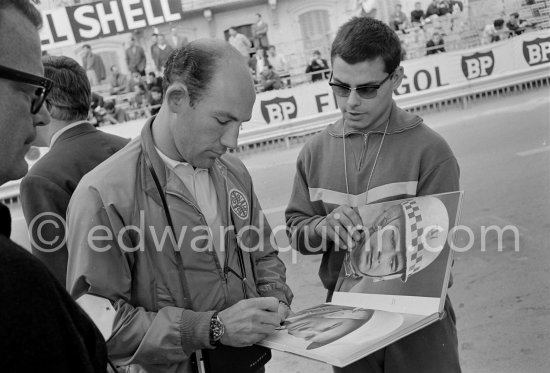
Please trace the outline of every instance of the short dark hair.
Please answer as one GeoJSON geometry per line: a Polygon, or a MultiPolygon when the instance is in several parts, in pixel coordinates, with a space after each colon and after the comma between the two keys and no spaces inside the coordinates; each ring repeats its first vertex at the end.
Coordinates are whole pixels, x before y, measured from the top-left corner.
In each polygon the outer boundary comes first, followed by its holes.
{"type": "Polygon", "coordinates": [[[69,121],[73,121],[82,120],[87,118],[91,103],[91,87],[85,71],[74,59],[64,56],[47,56],[42,59],[44,67],[44,76],[52,80],[54,84],[46,100],[52,117],[58,120],[69,121]]]}
{"type": "Polygon", "coordinates": [[[163,81],[163,93],[166,93],[167,88],[176,81],[184,83],[187,87],[191,106],[202,98],[209,86],[215,73],[218,63],[227,52],[219,48],[214,48],[202,43],[195,42],[191,42],[181,49],[177,49],[172,52],[165,65],[165,69],[163,81]]]}
{"type": "MultiPolygon", "coordinates": [[[[21,12],[36,28],[41,28],[42,24],[42,18],[41,14],[37,8],[28,0],[0,0],[0,14],[1,16],[1,11],[12,7],[21,12]]],[[[37,3],[36,0],[32,2],[37,3]]]]}
{"type": "Polygon", "coordinates": [[[90,49],[92,49],[90,45],[89,44],[85,44],[81,47],[84,48],[92,50],[90,49]]]}
{"type": "Polygon", "coordinates": [[[401,61],[401,46],[400,41],[396,33],[386,24],[378,20],[368,17],[354,17],[339,28],[331,49],[331,61],[334,62],[335,57],[339,57],[349,64],[354,64],[369,60],[373,60],[380,56],[383,59],[386,73],[391,73],[398,67],[401,61]]]}
{"type": "Polygon", "coordinates": [[[504,20],[499,18],[499,19],[494,20],[493,24],[495,27],[499,27],[499,28],[503,26],[504,24],[504,20]]]}
{"type": "Polygon", "coordinates": [[[109,101],[105,101],[104,108],[105,110],[110,111],[115,110],[116,106],[116,105],[114,100],[107,100],[109,101]]]}

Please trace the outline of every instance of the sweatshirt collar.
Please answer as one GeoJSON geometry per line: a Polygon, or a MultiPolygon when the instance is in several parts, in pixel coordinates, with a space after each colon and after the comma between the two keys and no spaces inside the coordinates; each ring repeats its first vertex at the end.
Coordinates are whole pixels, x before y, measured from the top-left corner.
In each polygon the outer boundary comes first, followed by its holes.
{"type": "MultiPolygon", "coordinates": [[[[392,104],[392,109],[390,113],[389,124],[387,134],[399,133],[417,126],[422,123],[422,118],[417,115],[409,113],[398,107],[394,100],[392,104]]],[[[373,129],[367,129],[363,130],[346,128],[344,132],[344,136],[355,134],[367,135],[373,133],[383,134],[386,123],[385,121],[377,127],[373,129]]],[[[342,132],[343,120],[339,118],[339,120],[329,125],[328,130],[329,134],[335,137],[342,137],[342,132]]]]}

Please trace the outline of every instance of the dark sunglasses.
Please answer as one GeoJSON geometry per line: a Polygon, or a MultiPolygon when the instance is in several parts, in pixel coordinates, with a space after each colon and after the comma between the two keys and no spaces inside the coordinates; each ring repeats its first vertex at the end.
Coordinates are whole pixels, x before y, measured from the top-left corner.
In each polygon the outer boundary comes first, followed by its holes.
{"type": "Polygon", "coordinates": [[[35,114],[38,113],[51,89],[54,83],[50,79],[13,69],[0,65],[0,78],[31,85],[37,87],[31,104],[31,114],[35,114]]]}
{"type": "Polygon", "coordinates": [[[380,83],[376,84],[368,84],[352,88],[346,85],[333,82],[332,80],[333,76],[332,72],[329,80],[329,84],[332,88],[333,91],[336,96],[347,97],[352,93],[350,92],[355,90],[360,97],[364,99],[371,99],[376,97],[378,89],[389,79],[394,75],[392,70],[380,83]]]}

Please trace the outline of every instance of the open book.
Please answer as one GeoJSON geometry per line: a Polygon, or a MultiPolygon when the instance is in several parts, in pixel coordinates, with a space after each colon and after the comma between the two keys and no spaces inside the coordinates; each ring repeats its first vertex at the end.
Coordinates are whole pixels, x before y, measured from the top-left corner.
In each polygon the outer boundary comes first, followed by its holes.
{"type": "Polygon", "coordinates": [[[452,263],[453,228],[458,224],[463,195],[463,191],[372,204],[359,207],[359,212],[364,224],[365,240],[352,251],[346,255],[332,301],[303,310],[288,318],[278,331],[264,340],[259,344],[277,350],[292,353],[340,367],[348,365],[436,321],[442,317],[452,263]]]}

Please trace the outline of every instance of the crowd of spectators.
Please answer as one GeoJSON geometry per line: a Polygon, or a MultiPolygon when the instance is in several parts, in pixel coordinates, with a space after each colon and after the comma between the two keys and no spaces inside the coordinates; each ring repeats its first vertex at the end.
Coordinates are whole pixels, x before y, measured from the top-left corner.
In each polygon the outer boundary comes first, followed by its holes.
{"type": "MultiPolygon", "coordinates": [[[[464,10],[464,6],[461,1],[439,0],[433,0],[424,11],[420,2],[416,2],[409,19],[401,9],[401,5],[397,4],[390,18],[389,24],[398,34],[402,41],[403,55],[407,58],[416,58],[426,55],[430,55],[452,50],[466,48],[481,44],[486,44],[502,40],[522,33],[529,28],[534,28],[534,24],[527,19],[522,19],[518,11],[512,12],[506,22],[502,15],[482,27],[471,21],[464,10]]],[[[522,10],[529,10],[534,2],[527,2],[522,5],[522,10]]],[[[536,5],[533,9],[533,17],[539,10],[536,5]]]]}
{"type": "MultiPolygon", "coordinates": [[[[476,34],[469,22],[462,1],[434,0],[424,10],[420,1],[415,3],[409,18],[403,10],[401,4],[397,4],[388,21],[391,28],[396,31],[401,40],[402,60],[441,53],[475,45],[495,42],[522,33],[533,24],[521,18],[518,12],[512,12],[506,22],[501,16],[488,24],[476,34]],[[470,37],[476,39],[470,46],[466,40],[470,37]]],[[[177,28],[172,27],[167,37],[159,32],[154,32],[150,49],[153,71],[146,72],[147,58],[144,49],[133,35],[130,39],[129,45],[125,52],[128,75],[121,73],[118,65],[112,65],[110,69],[111,73],[107,82],[109,86],[107,91],[102,92],[101,100],[96,100],[90,111],[90,117],[97,125],[117,123],[121,121],[154,115],[162,101],[162,82],[163,66],[173,50],[185,46],[188,42],[187,37],[179,35],[177,28]]],[[[249,29],[230,27],[227,33],[227,42],[239,51],[247,62],[258,92],[274,90],[290,87],[294,84],[309,81],[314,82],[329,78],[330,66],[319,50],[314,50],[311,57],[305,64],[304,76],[296,78],[296,66],[289,66],[287,58],[277,50],[276,46],[269,43],[269,25],[258,12],[256,18],[249,29]]],[[[93,86],[105,83],[105,68],[100,56],[92,52],[91,45],[83,45],[82,63],[93,86]]],[[[369,17],[376,17],[375,12],[363,15],[369,17]]],[[[528,0],[524,6],[531,6],[528,0]]]]}

